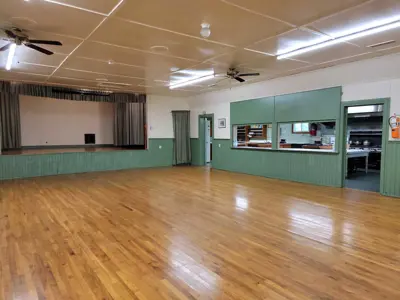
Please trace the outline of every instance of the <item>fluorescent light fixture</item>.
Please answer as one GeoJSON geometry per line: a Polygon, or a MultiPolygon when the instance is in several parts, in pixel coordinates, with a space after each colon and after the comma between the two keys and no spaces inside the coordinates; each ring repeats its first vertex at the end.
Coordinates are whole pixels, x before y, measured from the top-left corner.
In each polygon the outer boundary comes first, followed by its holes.
{"type": "Polygon", "coordinates": [[[196,78],[178,82],[178,83],[172,84],[168,87],[171,89],[175,89],[177,88],[186,86],[205,81],[212,79],[215,77],[215,74],[205,76],[196,78]]]}
{"type": "Polygon", "coordinates": [[[8,57],[6,65],[6,70],[10,70],[12,65],[13,59],[15,54],[16,48],[16,44],[14,43],[10,46],[9,51],[8,57]]]}
{"type": "Polygon", "coordinates": [[[371,35],[400,27],[400,20],[395,22],[384,25],[368,29],[363,31],[340,37],[320,43],[289,52],[278,55],[277,58],[279,60],[284,59],[312,51],[331,46],[348,41],[359,38],[371,35]]]}

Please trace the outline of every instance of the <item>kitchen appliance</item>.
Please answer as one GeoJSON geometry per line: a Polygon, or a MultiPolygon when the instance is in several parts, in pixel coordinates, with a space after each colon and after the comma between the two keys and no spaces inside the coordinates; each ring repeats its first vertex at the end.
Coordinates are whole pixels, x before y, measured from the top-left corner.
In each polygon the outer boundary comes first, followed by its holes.
{"type": "Polygon", "coordinates": [[[363,145],[368,147],[369,145],[370,147],[371,143],[369,140],[364,140],[363,143],[363,145]]]}

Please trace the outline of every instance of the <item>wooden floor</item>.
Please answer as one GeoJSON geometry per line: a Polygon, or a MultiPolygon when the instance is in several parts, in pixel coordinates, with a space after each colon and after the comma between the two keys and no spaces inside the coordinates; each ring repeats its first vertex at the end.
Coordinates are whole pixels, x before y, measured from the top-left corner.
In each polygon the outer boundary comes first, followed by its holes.
{"type": "Polygon", "coordinates": [[[63,176],[0,182],[0,299],[85,299],[246,299],[305,299],[341,299],[400,299],[400,199],[382,197],[377,194],[350,190],[314,186],[199,168],[182,167],[173,168],[110,172],[63,176]]]}

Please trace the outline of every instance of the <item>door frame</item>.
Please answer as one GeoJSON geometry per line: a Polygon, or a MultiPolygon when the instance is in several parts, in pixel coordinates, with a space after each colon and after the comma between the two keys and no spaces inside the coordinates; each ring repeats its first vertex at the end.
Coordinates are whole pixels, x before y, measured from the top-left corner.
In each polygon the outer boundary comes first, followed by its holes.
{"type": "Polygon", "coordinates": [[[389,126],[388,121],[390,113],[390,98],[379,98],[375,99],[371,99],[350,101],[341,101],[340,136],[339,145],[340,149],[341,165],[342,172],[341,173],[341,186],[345,188],[345,177],[347,165],[347,145],[346,141],[347,133],[347,122],[348,118],[347,109],[349,107],[357,106],[374,105],[383,105],[383,113],[382,136],[382,142],[380,182],[380,194],[383,194],[383,190],[385,177],[386,155],[386,151],[387,145],[389,141],[389,126]]]}
{"type": "Polygon", "coordinates": [[[211,128],[213,136],[212,140],[213,139],[214,139],[215,130],[214,129],[215,124],[214,121],[214,113],[209,113],[211,114],[202,114],[198,116],[198,125],[199,143],[199,147],[200,147],[199,151],[200,155],[200,159],[199,161],[201,166],[202,166],[206,165],[205,160],[205,154],[206,156],[205,149],[205,138],[204,123],[202,127],[202,120],[200,119],[210,119],[211,121],[211,128]]]}

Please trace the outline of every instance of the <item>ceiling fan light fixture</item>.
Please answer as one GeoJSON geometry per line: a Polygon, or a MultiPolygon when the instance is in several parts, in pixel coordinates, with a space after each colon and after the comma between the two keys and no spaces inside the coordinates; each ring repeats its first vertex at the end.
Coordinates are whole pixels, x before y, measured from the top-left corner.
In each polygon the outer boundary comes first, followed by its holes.
{"type": "Polygon", "coordinates": [[[9,52],[6,65],[6,70],[11,70],[11,68],[17,45],[14,43],[12,43],[9,49],[9,52]]]}
{"type": "Polygon", "coordinates": [[[375,34],[400,27],[400,21],[394,22],[375,27],[365,30],[336,38],[323,42],[302,48],[279,55],[277,57],[278,60],[284,59],[303,54],[312,51],[331,46],[359,38],[375,34]]]}

